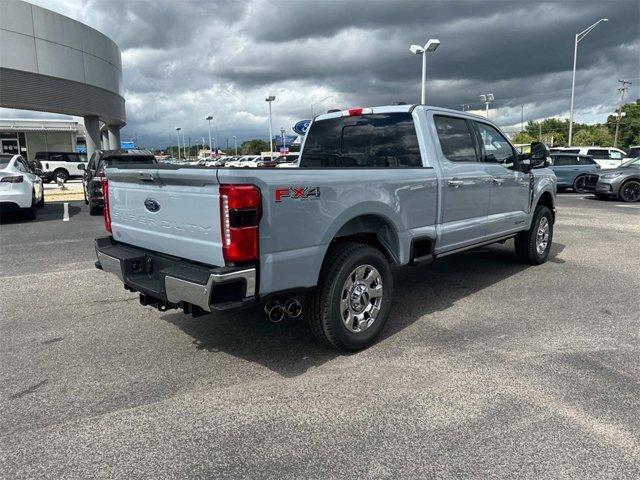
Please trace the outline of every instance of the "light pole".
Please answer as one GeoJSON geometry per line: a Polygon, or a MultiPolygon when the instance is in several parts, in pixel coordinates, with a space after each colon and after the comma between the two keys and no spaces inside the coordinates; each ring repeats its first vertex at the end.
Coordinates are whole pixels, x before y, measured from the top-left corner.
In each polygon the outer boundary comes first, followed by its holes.
{"type": "Polygon", "coordinates": [[[175,129],[177,133],[177,137],[178,143],[177,148],[178,146],[178,160],[180,160],[180,133],[181,127],[175,127],[175,129]]]}
{"type": "Polygon", "coordinates": [[[211,158],[213,153],[212,143],[212,139],[211,122],[213,120],[213,116],[211,115],[207,115],[204,119],[208,121],[209,141],[209,147],[210,153],[209,157],[211,158]]]}
{"type": "Polygon", "coordinates": [[[272,112],[271,103],[275,100],[276,96],[271,95],[264,99],[268,103],[269,107],[269,133],[270,155],[272,161],[273,159],[273,149],[272,128],[272,112]]]}
{"type": "Polygon", "coordinates": [[[283,148],[283,154],[286,153],[286,139],[285,134],[286,132],[284,128],[282,126],[280,130],[282,140],[283,148]]]}
{"type": "Polygon", "coordinates": [[[239,155],[238,154],[237,145],[237,137],[235,136],[233,136],[234,143],[235,149],[235,156],[239,155]]]}
{"type": "Polygon", "coordinates": [[[490,93],[491,94],[483,94],[479,96],[481,102],[485,103],[485,115],[488,120],[489,116],[489,107],[490,103],[494,101],[494,95],[490,93]]]}
{"type": "Polygon", "coordinates": [[[430,52],[434,52],[440,45],[440,41],[437,39],[429,39],[427,43],[423,46],[415,45],[410,45],[410,51],[417,55],[422,55],[422,83],[421,104],[424,105],[426,104],[426,54],[430,52]]]}
{"type": "Polygon", "coordinates": [[[576,71],[577,59],[578,43],[592,31],[599,23],[608,21],[608,18],[602,18],[596,22],[586,29],[579,33],[575,35],[574,52],[571,95],[570,114],[569,125],[568,146],[572,146],[573,118],[575,87],[576,71]]]}

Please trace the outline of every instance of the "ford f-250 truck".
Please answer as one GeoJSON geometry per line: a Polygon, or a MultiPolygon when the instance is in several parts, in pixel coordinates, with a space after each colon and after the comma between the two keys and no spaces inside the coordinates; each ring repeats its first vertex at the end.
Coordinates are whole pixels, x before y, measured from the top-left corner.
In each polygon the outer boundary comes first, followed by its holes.
{"type": "Polygon", "coordinates": [[[115,274],[128,290],[139,292],[141,303],[162,309],[178,308],[195,315],[263,302],[272,321],[305,314],[316,337],[339,350],[358,350],[373,343],[389,317],[393,291],[391,265],[420,264],[465,250],[514,238],[517,257],[531,264],[545,263],[551,246],[555,216],[556,178],[547,165],[548,148],[540,143],[533,143],[530,156],[519,155],[505,135],[487,119],[462,112],[430,107],[404,105],[346,110],[320,115],[313,120],[303,144],[298,169],[251,168],[241,169],[161,165],[109,167],[103,189],[105,196],[105,224],[110,236],[96,239],[97,267],[115,274]]]}

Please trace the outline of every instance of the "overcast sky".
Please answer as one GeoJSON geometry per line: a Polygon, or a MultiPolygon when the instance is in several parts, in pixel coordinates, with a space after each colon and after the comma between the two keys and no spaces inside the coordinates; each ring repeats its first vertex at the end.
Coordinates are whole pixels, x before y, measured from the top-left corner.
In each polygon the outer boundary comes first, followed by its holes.
{"type": "Polygon", "coordinates": [[[496,100],[492,117],[505,128],[519,123],[523,104],[525,120],[568,115],[574,35],[600,18],[609,17],[579,44],[575,120],[586,122],[602,121],[616,107],[618,78],[632,79],[631,99],[640,98],[640,4],[639,0],[555,2],[473,1],[412,2],[396,1],[252,1],[32,0],[36,4],[77,19],[107,34],[122,49],[128,125],[123,132],[123,140],[137,134],[144,145],[174,144],[174,127],[179,125],[192,140],[208,136],[204,114],[213,113],[220,143],[236,134],[239,139],[268,136],[266,94],[277,96],[273,105],[274,127],[290,130],[293,122],[311,116],[311,104],[331,96],[314,107],[315,113],[331,108],[380,105],[401,101],[417,103],[420,92],[420,58],[409,53],[410,43],[425,43],[429,37],[441,40],[440,48],[428,57],[428,104],[453,107],[465,103],[479,109],[478,94],[494,93],[496,100]]]}

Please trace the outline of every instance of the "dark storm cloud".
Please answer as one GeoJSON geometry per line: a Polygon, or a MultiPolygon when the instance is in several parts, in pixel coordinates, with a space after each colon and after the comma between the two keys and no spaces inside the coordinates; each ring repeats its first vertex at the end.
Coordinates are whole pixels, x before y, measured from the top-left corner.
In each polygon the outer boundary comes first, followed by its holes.
{"type": "Polygon", "coordinates": [[[611,21],[599,25],[580,45],[576,94],[576,120],[602,121],[615,106],[617,78],[636,78],[630,98],[637,97],[640,72],[640,4],[637,0],[556,2],[502,1],[315,1],[293,2],[260,0],[215,2],[118,0],[112,2],[77,0],[84,9],[73,4],[73,0],[33,0],[62,13],[84,12],[78,19],[102,31],[116,41],[122,48],[128,117],[127,132],[141,133],[161,144],[170,141],[175,124],[199,137],[207,133],[203,115],[209,112],[216,116],[221,136],[266,135],[265,93],[277,94],[273,121],[284,126],[310,114],[310,105],[329,95],[316,109],[417,101],[420,89],[420,59],[409,52],[409,44],[425,42],[429,37],[441,39],[441,47],[428,57],[428,103],[443,106],[466,104],[479,108],[478,94],[492,92],[497,96],[492,117],[502,125],[517,124],[524,106],[527,119],[564,115],[568,112],[574,35],[604,16],[611,21]]]}

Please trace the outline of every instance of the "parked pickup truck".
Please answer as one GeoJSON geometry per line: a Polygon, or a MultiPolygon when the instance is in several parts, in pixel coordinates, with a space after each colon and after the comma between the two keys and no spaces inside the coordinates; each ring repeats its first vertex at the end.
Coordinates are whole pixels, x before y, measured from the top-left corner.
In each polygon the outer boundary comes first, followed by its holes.
{"type": "Polygon", "coordinates": [[[551,246],[555,216],[556,177],[547,166],[549,150],[542,143],[533,143],[530,156],[519,155],[505,135],[487,119],[466,113],[431,107],[402,105],[348,110],[320,115],[310,124],[297,169],[252,168],[247,169],[160,165],[124,165],[108,169],[104,183],[106,237],[96,239],[97,267],[115,274],[128,290],[139,292],[141,303],[161,309],[180,308],[193,315],[262,303],[272,321],[305,314],[316,337],[339,350],[357,350],[374,343],[390,314],[393,291],[391,264],[402,265],[426,263],[454,253],[514,238],[516,256],[529,264],[545,263],[551,246]]]}

